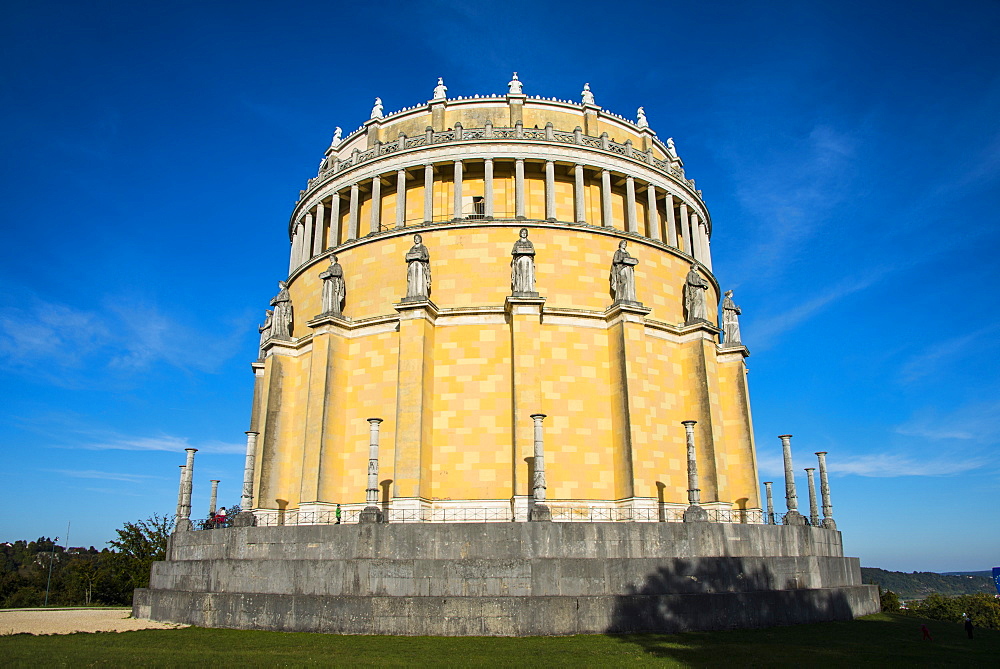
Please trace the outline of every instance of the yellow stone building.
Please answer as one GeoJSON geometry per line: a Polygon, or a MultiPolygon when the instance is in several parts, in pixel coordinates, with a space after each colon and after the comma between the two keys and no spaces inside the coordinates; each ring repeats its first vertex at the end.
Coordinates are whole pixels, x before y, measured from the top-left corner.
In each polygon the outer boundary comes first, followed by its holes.
{"type": "Polygon", "coordinates": [[[648,126],[642,111],[634,122],[600,108],[585,88],[582,103],[524,95],[516,74],[506,95],[448,99],[440,82],[432,100],[385,115],[378,100],[369,122],[341,139],[339,129],[315,178],[310,179],[290,217],[291,260],[287,288],[293,315],[288,336],[267,330],[257,363],[244,499],[262,522],[314,522],[340,503],[346,515],[364,508],[369,456],[369,418],[380,417],[379,502],[392,520],[527,519],[532,493],[533,414],[544,414],[544,454],[548,502],[555,520],[606,515],[607,519],[672,520],[689,504],[684,420],[694,420],[702,506],[758,519],[761,506],[742,344],[720,344],[717,309],[721,294],[710,261],[711,216],[670,141],[663,142],[648,126]],[[534,295],[512,295],[512,248],[524,227],[534,248],[534,295]],[[428,298],[409,297],[407,259],[417,233],[429,257],[431,286],[428,298]],[[615,253],[623,239],[634,265],[635,300],[616,300],[609,279],[615,253]],[[691,322],[685,311],[684,284],[694,262],[706,281],[707,322],[691,322]],[[322,275],[335,255],[342,271],[345,296],[339,313],[324,313],[322,275]]]}

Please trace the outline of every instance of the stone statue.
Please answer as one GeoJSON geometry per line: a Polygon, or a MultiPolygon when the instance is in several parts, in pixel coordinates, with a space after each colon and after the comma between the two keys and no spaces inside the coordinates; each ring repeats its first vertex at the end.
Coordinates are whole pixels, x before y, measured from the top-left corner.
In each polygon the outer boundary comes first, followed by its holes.
{"type": "Polygon", "coordinates": [[[581,91],[582,104],[587,105],[595,105],[595,99],[593,94],[590,88],[589,83],[585,83],[582,92],[581,91]]]}
{"type": "Polygon", "coordinates": [[[291,331],[293,315],[293,310],[291,300],[287,288],[287,284],[283,281],[279,281],[279,293],[269,302],[274,308],[271,326],[271,338],[282,339],[286,340],[291,339],[291,331]]]}
{"type": "Polygon", "coordinates": [[[641,105],[637,111],[637,126],[641,128],[648,128],[649,126],[644,110],[644,109],[641,105]]]}
{"type": "Polygon", "coordinates": [[[676,159],[678,156],[675,146],[673,138],[672,137],[667,139],[666,144],[667,149],[669,156],[676,159]]]}
{"type": "Polygon", "coordinates": [[[374,105],[372,109],[370,119],[379,119],[383,118],[383,105],[380,97],[376,97],[374,105]]]}
{"type": "Polygon", "coordinates": [[[707,322],[706,295],[709,285],[705,279],[699,275],[697,264],[692,264],[685,281],[684,292],[684,303],[686,314],[686,324],[692,324],[700,322],[707,322]]]}
{"type": "Polygon", "coordinates": [[[738,318],[741,313],[741,308],[732,301],[733,290],[727,290],[723,301],[722,310],[722,319],[724,342],[727,345],[737,345],[741,344],[741,340],[739,322],[738,318]]]}
{"type": "Polygon", "coordinates": [[[323,281],[322,300],[323,315],[342,316],[342,307],[346,294],[346,287],[342,268],[338,261],[337,256],[333,254],[329,267],[318,276],[323,281]]]}
{"type": "Polygon", "coordinates": [[[336,126],[334,134],[331,143],[331,147],[337,146],[341,141],[342,131],[342,127],[336,126]]]}
{"type": "Polygon", "coordinates": [[[434,89],[433,94],[433,99],[445,99],[446,97],[447,87],[444,85],[442,77],[438,77],[438,82],[434,89]]]}
{"type": "Polygon", "coordinates": [[[615,303],[623,302],[628,303],[637,303],[635,287],[634,267],[638,264],[638,260],[630,255],[625,249],[626,241],[622,240],[613,257],[610,279],[612,295],[615,303]]]}
{"type": "Polygon", "coordinates": [[[511,95],[522,95],[522,82],[519,81],[517,74],[517,72],[513,72],[512,80],[508,83],[509,93],[511,95]]]}
{"type": "Polygon", "coordinates": [[[431,288],[431,272],[428,249],[423,245],[421,236],[418,234],[413,237],[414,244],[406,254],[405,259],[408,264],[407,271],[407,292],[406,299],[414,301],[428,299],[431,288]]]}
{"type": "Polygon", "coordinates": [[[258,331],[260,335],[259,354],[258,360],[262,360],[264,356],[263,346],[271,336],[272,332],[273,310],[266,310],[264,324],[258,327],[258,331]]]}
{"type": "Polygon", "coordinates": [[[513,296],[537,296],[534,286],[535,276],[534,258],[535,252],[532,242],[528,240],[528,228],[521,228],[519,232],[519,238],[515,243],[511,252],[512,257],[511,266],[511,283],[513,296]]]}

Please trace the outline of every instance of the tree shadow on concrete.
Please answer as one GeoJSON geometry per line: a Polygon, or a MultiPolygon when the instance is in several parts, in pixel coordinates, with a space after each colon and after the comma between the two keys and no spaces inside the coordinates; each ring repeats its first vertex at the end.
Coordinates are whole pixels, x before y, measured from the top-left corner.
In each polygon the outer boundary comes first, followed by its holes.
{"type": "Polygon", "coordinates": [[[652,656],[675,657],[678,649],[660,636],[688,631],[763,628],[783,625],[853,619],[853,610],[847,596],[839,589],[810,589],[802,587],[799,579],[793,577],[781,582],[766,564],[737,557],[701,557],[697,558],[675,558],[648,575],[641,586],[629,588],[629,592],[618,597],[607,633],[616,635],[621,642],[637,645],[652,656]]]}

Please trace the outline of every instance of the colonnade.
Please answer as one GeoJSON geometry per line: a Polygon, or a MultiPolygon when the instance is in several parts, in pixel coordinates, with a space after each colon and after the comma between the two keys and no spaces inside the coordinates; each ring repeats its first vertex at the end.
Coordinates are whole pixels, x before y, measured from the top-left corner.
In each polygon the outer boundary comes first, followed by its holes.
{"type": "MultiPolygon", "coordinates": [[[[636,234],[645,234],[651,239],[682,251],[707,268],[712,269],[708,224],[701,215],[664,185],[638,179],[631,175],[600,168],[600,212],[597,216],[585,205],[585,194],[588,182],[584,164],[573,164],[573,223],[612,227],[613,182],[624,182],[624,230],[636,234]],[[637,198],[645,198],[645,221],[640,221],[637,212],[637,198]]],[[[383,185],[392,183],[393,173],[380,174],[343,187],[320,199],[300,216],[293,231],[289,272],[331,247],[371,233],[406,226],[408,167],[395,170],[396,203],[394,221],[386,220],[381,205],[383,185]],[[361,220],[362,188],[370,192],[371,204],[367,222],[361,220]]],[[[450,219],[482,218],[488,220],[509,217],[511,212],[498,216],[496,210],[494,158],[423,164],[423,224],[434,221],[435,170],[450,169],[453,188],[450,219]],[[465,206],[466,189],[463,183],[468,164],[481,162],[483,166],[482,209],[471,216],[465,206]]],[[[525,158],[513,158],[514,204],[513,219],[527,221],[525,158]]],[[[556,161],[546,160],[544,164],[544,220],[556,222],[556,161]]],[[[408,170],[421,170],[421,165],[408,170]]]]}

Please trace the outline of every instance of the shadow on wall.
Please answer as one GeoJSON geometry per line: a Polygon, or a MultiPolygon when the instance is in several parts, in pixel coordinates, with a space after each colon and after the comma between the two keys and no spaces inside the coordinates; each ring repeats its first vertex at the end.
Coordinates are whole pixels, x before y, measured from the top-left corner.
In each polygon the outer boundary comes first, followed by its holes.
{"type": "MultiPolygon", "coordinates": [[[[853,611],[846,595],[840,589],[805,589],[797,576],[783,577],[784,583],[757,560],[729,557],[679,558],[647,575],[642,585],[629,587],[629,593],[618,597],[607,633],[660,633],[671,634],[691,630],[717,630],[741,628],[756,628],[803,623],[853,619],[853,611]]],[[[643,639],[622,637],[622,641],[644,645],[643,639]]],[[[657,645],[655,639],[649,639],[650,644],[657,645]]]]}

